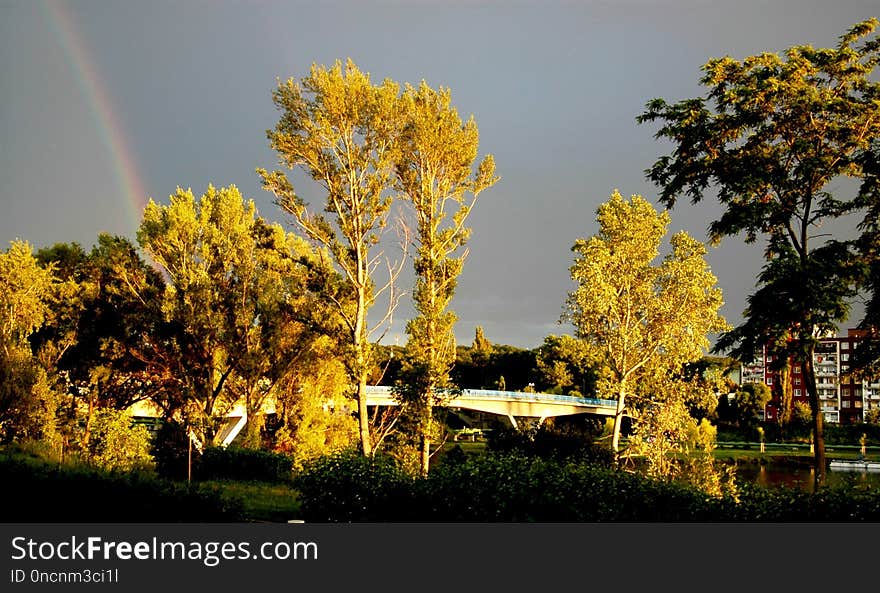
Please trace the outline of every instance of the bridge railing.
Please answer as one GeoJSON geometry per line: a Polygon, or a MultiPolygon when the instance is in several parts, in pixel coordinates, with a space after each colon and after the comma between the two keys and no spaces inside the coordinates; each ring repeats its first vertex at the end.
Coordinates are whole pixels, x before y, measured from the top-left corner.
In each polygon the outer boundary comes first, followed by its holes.
{"type": "MultiPolygon", "coordinates": [[[[469,389],[464,389],[459,396],[451,399],[487,399],[512,400],[536,402],[552,402],[576,405],[589,406],[612,407],[616,406],[616,400],[609,400],[566,395],[531,392],[521,392],[497,390],[469,389]]],[[[367,393],[390,396],[392,387],[384,386],[367,386],[367,393]]]]}

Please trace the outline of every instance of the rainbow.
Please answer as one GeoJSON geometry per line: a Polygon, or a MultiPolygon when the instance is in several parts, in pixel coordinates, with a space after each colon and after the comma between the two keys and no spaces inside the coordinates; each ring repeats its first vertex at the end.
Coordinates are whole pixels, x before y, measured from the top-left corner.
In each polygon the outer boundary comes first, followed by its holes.
{"type": "Polygon", "coordinates": [[[70,14],[63,0],[43,0],[42,4],[50,31],[59,44],[66,59],[74,79],[90,111],[92,121],[111,160],[115,184],[125,202],[126,222],[133,238],[140,223],[147,195],[139,174],[136,160],[125,138],[124,128],[114,109],[113,102],[107,93],[74,17],[70,14]]]}

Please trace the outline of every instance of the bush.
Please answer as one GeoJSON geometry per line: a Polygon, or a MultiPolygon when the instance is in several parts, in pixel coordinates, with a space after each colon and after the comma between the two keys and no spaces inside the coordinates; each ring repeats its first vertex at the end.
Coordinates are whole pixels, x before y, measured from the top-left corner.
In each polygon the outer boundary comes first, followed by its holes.
{"type": "Polygon", "coordinates": [[[593,443],[591,435],[566,425],[559,427],[543,425],[536,429],[527,431],[508,428],[502,428],[491,433],[488,442],[488,448],[495,453],[517,453],[528,456],[537,456],[543,458],[553,458],[561,460],[575,460],[608,468],[612,466],[615,454],[607,447],[593,443]]]}
{"type": "Polygon", "coordinates": [[[815,494],[782,488],[766,489],[751,485],[741,485],[737,496],[712,497],[691,486],[600,467],[586,463],[512,453],[477,455],[434,466],[427,478],[411,478],[388,458],[368,459],[355,452],[319,459],[296,478],[295,485],[300,489],[303,519],[316,522],[407,522],[666,522],[749,521],[753,522],[880,521],[880,493],[875,489],[838,488],[821,490],[815,494]]]}
{"type": "Polygon", "coordinates": [[[421,519],[431,521],[567,522],[626,521],[692,521],[709,519],[716,504],[714,500],[695,489],[619,471],[598,467],[589,463],[541,458],[513,453],[488,455],[470,458],[463,464],[445,466],[430,474],[423,484],[423,492],[427,505],[421,519]]]}
{"type": "Polygon", "coordinates": [[[109,471],[126,471],[150,469],[154,468],[154,460],[150,454],[151,438],[146,426],[133,424],[131,418],[125,411],[110,409],[99,409],[95,414],[93,421],[89,443],[89,462],[99,468],[109,471]]]}
{"type": "Polygon", "coordinates": [[[0,512],[0,522],[57,522],[61,523],[82,522],[230,522],[244,520],[241,501],[224,498],[220,491],[193,484],[177,484],[142,473],[110,473],[90,467],[61,466],[22,456],[7,454],[0,457],[0,483],[11,486],[4,490],[4,503],[0,512]]]}
{"type": "Polygon", "coordinates": [[[293,483],[300,493],[301,511],[305,520],[315,522],[397,522],[416,521],[420,522],[655,521],[704,520],[711,517],[717,503],[697,490],[579,463],[566,462],[519,454],[487,454],[442,464],[431,471],[427,478],[411,478],[391,459],[380,455],[370,460],[354,451],[322,458],[306,467],[293,483]]]}
{"type": "Polygon", "coordinates": [[[418,509],[419,503],[414,498],[414,479],[402,469],[394,459],[381,453],[369,458],[352,449],[335,454],[319,458],[308,463],[294,479],[294,487],[298,490],[303,520],[310,522],[348,522],[401,521],[413,518],[409,515],[418,509]]]}
{"type": "Polygon", "coordinates": [[[200,461],[196,474],[199,479],[206,480],[230,480],[276,482],[286,482],[292,479],[292,458],[281,453],[235,447],[210,447],[205,449],[200,461]]]}

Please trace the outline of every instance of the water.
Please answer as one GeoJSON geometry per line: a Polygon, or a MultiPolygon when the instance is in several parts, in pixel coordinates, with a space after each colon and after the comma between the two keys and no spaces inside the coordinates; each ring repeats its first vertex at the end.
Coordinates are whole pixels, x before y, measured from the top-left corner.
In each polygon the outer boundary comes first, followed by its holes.
{"type": "MultiPolygon", "coordinates": [[[[770,466],[763,466],[756,464],[744,464],[737,467],[737,476],[741,481],[769,488],[782,486],[792,488],[796,488],[809,492],[814,490],[815,469],[807,467],[770,466]]],[[[876,489],[880,489],[880,472],[829,470],[826,475],[827,485],[831,487],[842,486],[855,488],[869,486],[876,489]]]]}

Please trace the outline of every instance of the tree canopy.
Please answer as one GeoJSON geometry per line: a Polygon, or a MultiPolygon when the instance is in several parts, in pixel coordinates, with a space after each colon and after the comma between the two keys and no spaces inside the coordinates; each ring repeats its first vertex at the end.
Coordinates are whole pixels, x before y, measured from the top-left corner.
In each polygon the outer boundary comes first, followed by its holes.
{"type": "Polygon", "coordinates": [[[682,371],[683,364],[698,360],[709,347],[708,335],[726,329],[726,321],[717,313],[722,304],[721,292],[704,258],[706,250],[703,245],[683,232],[676,233],[670,240],[671,252],[655,265],[670,218],[667,212],[657,212],[651,204],[637,195],[626,201],[616,190],[609,200],[598,208],[599,232],[590,238],[577,240],[572,249],[576,255],[570,274],[578,286],[568,297],[564,318],[573,322],[578,337],[586,344],[599,372],[598,392],[601,397],[617,400],[612,446],[618,452],[621,424],[629,406],[650,395],[641,390],[650,386],[657,387],[656,376],[668,380],[682,371]]]}
{"type": "Polygon", "coordinates": [[[780,355],[791,356],[806,365],[806,386],[814,419],[817,480],[824,480],[823,408],[829,404],[818,401],[811,356],[818,338],[847,318],[849,301],[863,272],[852,242],[828,237],[817,229],[862,205],[855,192],[846,197],[828,191],[832,183],[844,177],[864,178],[863,154],[880,131],[880,85],[870,79],[880,57],[880,40],[868,38],[879,23],[875,18],[851,26],[835,48],[814,48],[808,45],[792,46],[781,55],[767,52],[737,60],[728,56],[707,61],[700,83],[709,89],[705,96],[670,104],[661,98],[652,100],[637,121],[662,123],[655,136],[673,142],[672,153],[661,157],[645,173],[661,189],[660,202],[671,208],[684,193],[696,204],[712,187],[725,210],[708,228],[712,240],[742,234],[749,243],[766,236],[766,263],[759,277],[759,289],[750,297],[744,324],[720,339],[717,347],[751,358],[757,345],[770,342],[780,355]]]}

